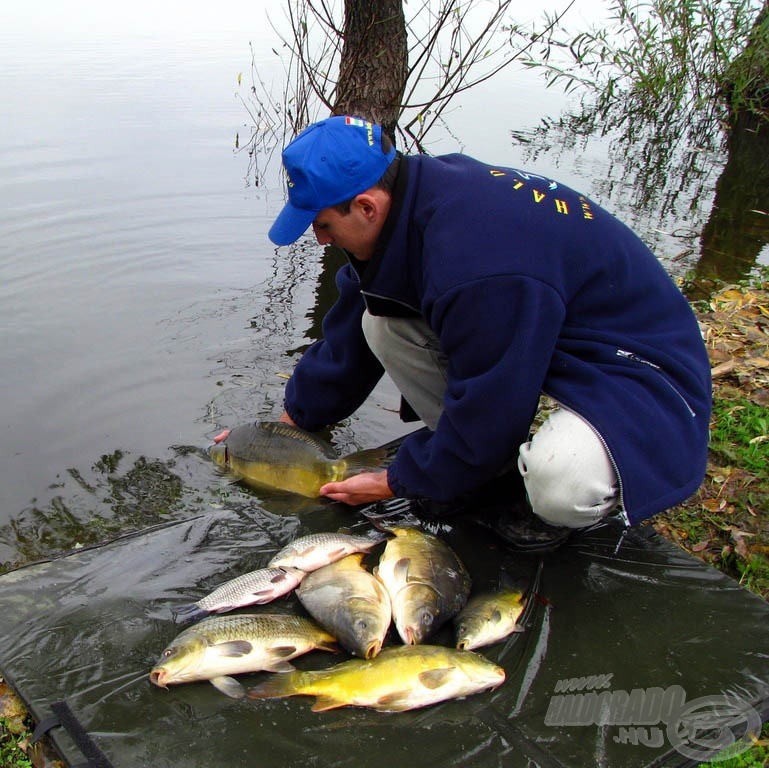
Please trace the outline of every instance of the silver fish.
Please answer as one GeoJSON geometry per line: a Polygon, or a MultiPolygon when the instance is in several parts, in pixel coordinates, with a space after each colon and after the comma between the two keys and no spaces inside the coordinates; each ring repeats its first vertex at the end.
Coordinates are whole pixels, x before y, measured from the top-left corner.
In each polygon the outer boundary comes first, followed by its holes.
{"type": "Polygon", "coordinates": [[[184,622],[196,621],[212,613],[224,613],[238,608],[256,604],[265,604],[288,593],[297,587],[305,575],[304,571],[294,568],[267,567],[247,573],[224,583],[196,602],[173,609],[174,618],[184,622]]]}
{"type": "Polygon", "coordinates": [[[285,568],[290,567],[301,569],[307,573],[341,559],[350,554],[357,552],[367,552],[386,538],[385,536],[367,536],[338,533],[327,532],[306,535],[293,541],[277,553],[269,562],[268,566],[285,568]]]}

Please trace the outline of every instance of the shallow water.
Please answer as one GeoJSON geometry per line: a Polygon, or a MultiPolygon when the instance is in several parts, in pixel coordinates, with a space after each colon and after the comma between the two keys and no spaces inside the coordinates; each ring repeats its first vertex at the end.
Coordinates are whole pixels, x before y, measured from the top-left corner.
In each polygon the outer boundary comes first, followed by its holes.
{"type": "MultiPolygon", "coordinates": [[[[0,127],[0,369],[2,452],[0,459],[0,562],[40,556],[170,516],[186,516],[232,492],[203,457],[175,446],[202,446],[220,427],[280,414],[284,381],[300,349],[311,339],[327,298],[314,313],[321,253],[310,241],[290,252],[273,248],[265,235],[284,198],[275,167],[257,187],[244,146],[251,131],[246,107],[252,52],[265,81],[281,83],[281,63],[272,51],[277,38],[265,20],[265,2],[238,2],[207,10],[173,2],[156,7],[143,0],[118,9],[81,0],[64,5],[44,0],[0,19],[0,103],[4,104],[0,127]]],[[[556,114],[566,101],[531,74],[510,70],[467,95],[448,116],[450,130],[437,132],[429,148],[434,153],[460,150],[487,160],[529,167],[585,191],[628,220],[672,268],[681,270],[693,260],[675,261],[679,242],[665,234],[683,226],[695,230],[705,222],[713,192],[698,196],[699,209],[642,211],[631,206],[633,188],[610,180],[618,172],[607,141],[550,152],[511,140],[512,129],[525,136],[545,114],[556,114]]],[[[333,433],[340,450],[383,442],[408,431],[396,418],[398,397],[386,381],[362,410],[333,433]]]]}

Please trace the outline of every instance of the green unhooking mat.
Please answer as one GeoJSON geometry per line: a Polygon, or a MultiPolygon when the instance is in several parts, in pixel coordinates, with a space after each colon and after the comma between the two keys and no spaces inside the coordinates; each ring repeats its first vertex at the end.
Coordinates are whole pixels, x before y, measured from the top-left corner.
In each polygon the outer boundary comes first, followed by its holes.
{"type": "MultiPolygon", "coordinates": [[[[694,765],[721,746],[740,751],[769,709],[769,606],[732,581],[644,529],[625,531],[608,525],[576,536],[560,550],[543,558],[512,554],[481,527],[456,521],[435,530],[463,559],[478,590],[495,585],[503,568],[514,579],[536,582],[524,617],[525,631],[480,651],[506,669],[507,681],[494,691],[407,712],[387,714],[355,707],[313,714],[308,697],[258,701],[228,699],[205,681],[160,689],[149,683],[148,672],[159,653],[181,629],[173,620],[171,609],[203,596],[227,579],[264,566],[274,553],[299,535],[348,527],[358,534],[371,524],[336,504],[306,505],[301,514],[285,514],[286,502],[277,514],[259,503],[248,509],[226,509],[118,539],[106,545],[16,570],[0,577],[0,668],[70,766],[207,768],[249,766],[268,768],[435,766],[611,766],[694,765]]],[[[301,670],[328,667],[346,656],[315,652],[294,661],[301,670]]],[[[247,610],[302,611],[294,596],[247,610]]],[[[433,642],[451,644],[451,630],[445,627],[433,642]]],[[[265,672],[240,677],[246,685],[264,679],[265,672]]]]}

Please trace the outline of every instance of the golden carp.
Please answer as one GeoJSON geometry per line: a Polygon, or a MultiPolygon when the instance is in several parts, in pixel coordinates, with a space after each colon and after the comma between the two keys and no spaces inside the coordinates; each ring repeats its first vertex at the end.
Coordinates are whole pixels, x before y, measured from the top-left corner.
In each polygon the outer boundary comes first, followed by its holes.
{"type": "Polygon", "coordinates": [[[389,597],[383,585],[362,566],[363,553],[355,553],[311,573],[306,576],[296,593],[299,600],[313,618],[337,638],[338,642],[351,654],[368,659],[375,657],[380,651],[391,622],[391,606],[389,597]]]}
{"type": "Polygon", "coordinates": [[[258,487],[281,490],[312,498],[318,497],[320,487],[329,482],[344,480],[353,475],[381,467],[386,455],[383,449],[370,449],[339,457],[331,445],[311,433],[294,426],[278,422],[255,422],[233,428],[209,448],[209,455],[216,464],[230,471],[245,482],[258,487]]]}
{"type": "Polygon", "coordinates": [[[385,535],[364,536],[333,532],[322,532],[299,537],[280,550],[269,562],[269,567],[297,568],[306,572],[310,572],[341,559],[352,553],[368,551],[385,539],[385,535]]]}
{"type": "Polygon", "coordinates": [[[222,613],[250,605],[267,603],[290,592],[298,586],[305,574],[302,570],[288,567],[284,568],[267,567],[241,575],[224,583],[196,602],[173,609],[174,617],[182,621],[195,621],[212,613],[222,613]]]}
{"type": "Polygon", "coordinates": [[[389,530],[396,536],[387,542],[384,552],[374,573],[388,591],[392,606],[394,623],[403,642],[407,644],[420,644],[464,607],[471,587],[471,580],[465,567],[454,552],[441,540],[416,528],[396,528],[389,530]]]}
{"type": "Polygon", "coordinates": [[[334,651],[334,637],[307,618],[278,614],[240,614],[236,615],[210,617],[180,633],[164,651],[149,676],[152,683],[164,689],[169,685],[201,680],[208,680],[219,690],[229,696],[238,698],[243,695],[242,685],[229,675],[265,670],[279,672],[289,672],[294,669],[289,660],[315,649],[334,651]]]}
{"type": "Polygon", "coordinates": [[[503,589],[493,593],[485,593],[472,596],[459,614],[455,617],[456,647],[460,649],[469,650],[497,643],[512,633],[524,630],[517,623],[526,605],[526,600],[522,591],[517,589],[503,589]]]}
{"type": "Polygon", "coordinates": [[[358,659],[347,661],[325,670],[311,671],[296,671],[289,674],[273,677],[248,691],[248,696],[253,699],[279,698],[297,695],[316,696],[312,710],[318,712],[344,706],[368,707],[385,712],[396,712],[414,709],[496,688],[504,682],[506,671],[477,653],[438,646],[417,646],[395,646],[384,649],[376,658],[368,660],[358,659]]]}

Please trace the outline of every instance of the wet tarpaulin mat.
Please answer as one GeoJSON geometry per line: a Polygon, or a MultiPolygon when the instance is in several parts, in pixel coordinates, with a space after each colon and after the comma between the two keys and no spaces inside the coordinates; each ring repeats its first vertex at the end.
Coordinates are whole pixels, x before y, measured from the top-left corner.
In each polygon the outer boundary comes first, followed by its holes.
{"type": "MultiPolygon", "coordinates": [[[[0,668],[39,722],[53,724],[48,734],[68,765],[164,768],[368,766],[588,766],[690,765],[757,728],[769,705],[769,606],[721,574],[644,529],[624,532],[609,526],[575,536],[564,548],[541,559],[510,553],[480,526],[456,522],[437,531],[464,560],[478,590],[494,585],[503,569],[514,579],[539,579],[525,615],[525,631],[481,652],[505,668],[508,679],[497,690],[393,715],[351,707],[313,714],[308,697],[258,701],[229,699],[207,683],[191,683],[162,690],[150,684],[147,671],[179,629],[171,609],[203,596],[229,578],[264,566],[275,552],[298,535],[347,525],[361,533],[370,525],[337,505],[325,504],[296,515],[277,514],[262,507],[223,510],[122,538],[102,547],[18,569],[0,577],[0,668]]],[[[294,661],[300,669],[322,668],[341,661],[345,656],[314,652],[294,661]]],[[[256,609],[301,611],[295,596],[256,609]]],[[[265,672],[240,677],[245,684],[264,680],[265,672]]],[[[450,629],[444,628],[434,642],[451,644],[450,629]]]]}

